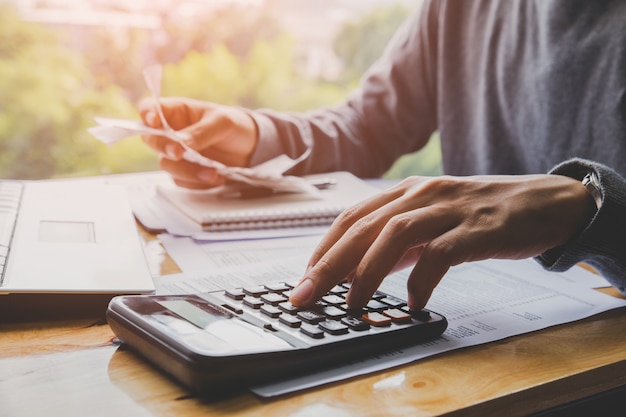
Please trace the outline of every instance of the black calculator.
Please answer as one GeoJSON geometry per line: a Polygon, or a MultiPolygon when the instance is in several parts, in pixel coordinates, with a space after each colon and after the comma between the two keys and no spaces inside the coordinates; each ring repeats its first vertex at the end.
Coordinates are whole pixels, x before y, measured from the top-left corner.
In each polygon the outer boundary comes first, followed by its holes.
{"type": "Polygon", "coordinates": [[[253,386],[328,368],[405,346],[417,344],[439,337],[447,327],[447,320],[441,315],[429,310],[411,311],[404,300],[378,291],[364,308],[356,310],[349,309],[344,299],[350,284],[346,282],[337,285],[312,307],[298,309],[287,300],[295,283],[278,283],[187,295],[137,295],[119,296],[112,299],[107,310],[107,320],[113,331],[122,342],[195,393],[203,394],[246,389],[253,386]]]}

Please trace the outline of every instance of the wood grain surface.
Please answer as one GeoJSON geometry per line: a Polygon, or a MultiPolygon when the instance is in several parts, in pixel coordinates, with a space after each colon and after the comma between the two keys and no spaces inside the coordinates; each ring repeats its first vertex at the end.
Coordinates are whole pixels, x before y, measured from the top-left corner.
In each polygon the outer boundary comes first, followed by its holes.
{"type": "MultiPolygon", "coordinates": [[[[193,396],[126,348],[120,347],[108,325],[99,317],[68,320],[43,320],[16,322],[0,319],[0,417],[42,416],[99,416],[116,417],[139,416],[318,416],[329,417],[360,416],[484,416],[491,415],[522,416],[626,384],[626,309],[609,312],[581,321],[425,359],[412,364],[279,398],[268,400],[247,394],[211,401],[193,396]]],[[[159,270],[153,272],[163,275],[177,271],[177,267],[158,247],[158,242],[146,238],[159,270]]]]}

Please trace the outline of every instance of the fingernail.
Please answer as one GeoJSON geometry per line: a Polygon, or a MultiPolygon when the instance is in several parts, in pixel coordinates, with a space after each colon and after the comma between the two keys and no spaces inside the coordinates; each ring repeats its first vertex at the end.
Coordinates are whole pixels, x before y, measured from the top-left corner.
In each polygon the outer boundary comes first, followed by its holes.
{"type": "Polygon", "coordinates": [[[148,112],[147,112],[145,116],[146,122],[149,126],[154,126],[156,119],[156,113],[154,112],[150,111],[148,112]]]}
{"type": "Polygon", "coordinates": [[[297,285],[291,292],[290,298],[290,302],[295,305],[305,305],[309,304],[311,298],[312,298],[314,287],[312,280],[308,278],[306,278],[297,285]]]}
{"type": "Polygon", "coordinates": [[[350,286],[350,289],[347,295],[346,300],[347,304],[351,307],[360,307],[361,305],[361,291],[359,287],[356,282],[357,281],[353,281],[350,286]]]}
{"type": "Polygon", "coordinates": [[[165,148],[165,152],[168,157],[173,160],[177,160],[178,158],[177,151],[177,147],[173,144],[167,144],[165,148]]]}
{"type": "Polygon", "coordinates": [[[192,136],[190,133],[186,132],[179,131],[175,133],[179,139],[184,142],[188,142],[192,140],[192,136]]]}
{"type": "Polygon", "coordinates": [[[213,183],[217,180],[217,175],[215,170],[206,169],[202,169],[197,172],[197,177],[202,181],[208,183],[213,183]]]}

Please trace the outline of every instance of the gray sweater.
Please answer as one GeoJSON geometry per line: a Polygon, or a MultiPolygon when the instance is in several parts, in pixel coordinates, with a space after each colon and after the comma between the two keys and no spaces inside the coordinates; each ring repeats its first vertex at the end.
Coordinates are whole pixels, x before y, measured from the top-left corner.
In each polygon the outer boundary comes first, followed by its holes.
{"type": "Polygon", "coordinates": [[[440,132],[444,171],[452,175],[554,173],[582,179],[587,172],[595,171],[600,179],[604,202],[590,225],[566,246],[546,252],[536,259],[548,270],[562,271],[581,261],[591,264],[622,292],[626,293],[626,113],[626,1],[552,0],[442,0],[421,2],[415,13],[398,31],[382,56],[364,76],[358,89],[341,105],[300,114],[258,110],[251,113],[259,128],[260,142],[252,162],[259,162],[281,153],[298,156],[311,146],[312,155],[294,169],[293,174],[347,170],[363,177],[375,177],[384,173],[399,156],[422,148],[435,130],[440,132]]]}

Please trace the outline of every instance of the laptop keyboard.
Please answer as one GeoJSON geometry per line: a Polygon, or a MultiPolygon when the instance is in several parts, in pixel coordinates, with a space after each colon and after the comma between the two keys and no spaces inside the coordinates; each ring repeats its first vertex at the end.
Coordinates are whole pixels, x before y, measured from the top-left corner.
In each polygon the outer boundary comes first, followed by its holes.
{"type": "Polygon", "coordinates": [[[8,258],[12,239],[20,205],[23,187],[22,183],[18,181],[4,180],[0,180],[0,286],[4,279],[4,273],[8,258]]]}

